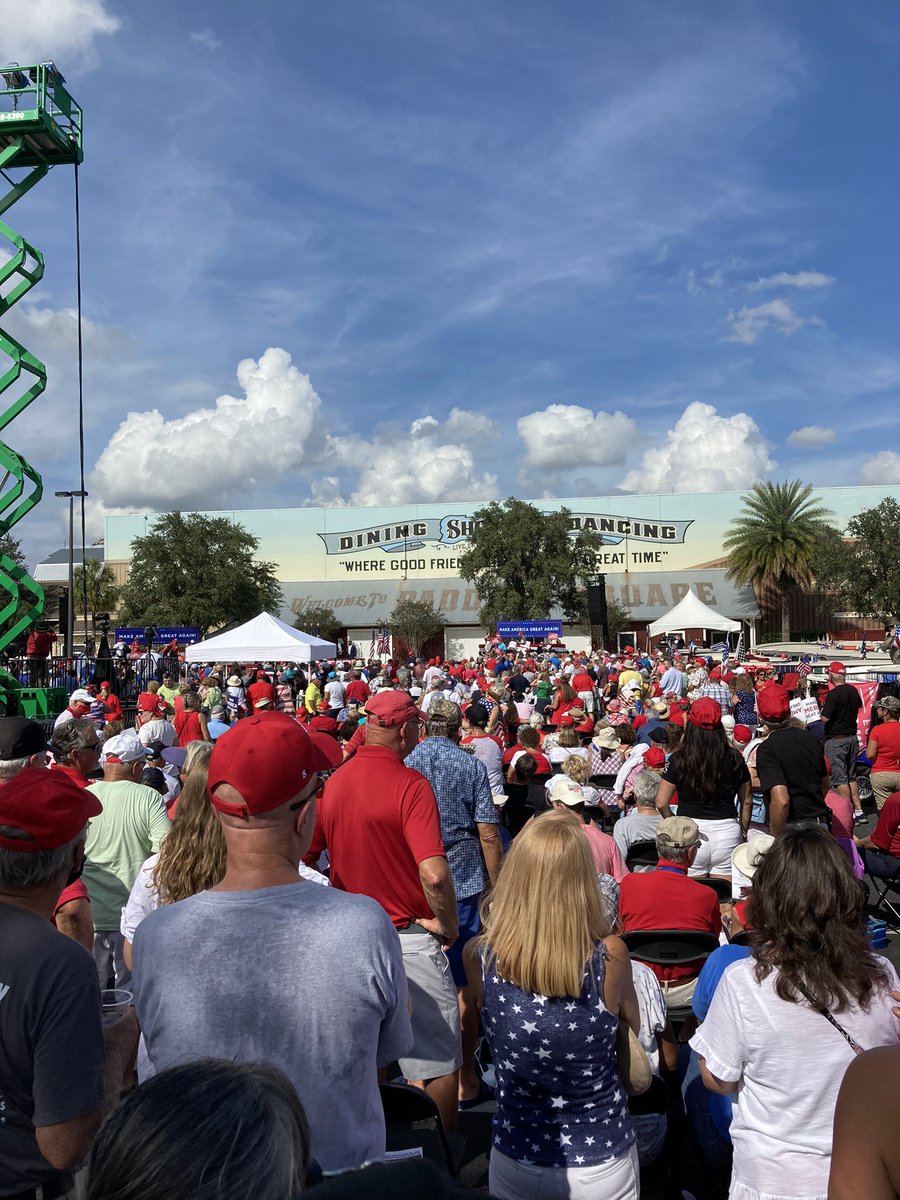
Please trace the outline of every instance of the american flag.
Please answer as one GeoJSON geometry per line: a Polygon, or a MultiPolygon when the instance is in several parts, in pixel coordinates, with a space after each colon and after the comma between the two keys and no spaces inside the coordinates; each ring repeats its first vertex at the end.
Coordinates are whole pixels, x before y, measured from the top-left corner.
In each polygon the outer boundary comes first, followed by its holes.
{"type": "Polygon", "coordinates": [[[743,635],[743,630],[740,631],[736,651],[736,658],[738,662],[744,662],[747,656],[746,650],[744,646],[743,635]]]}
{"type": "Polygon", "coordinates": [[[730,655],[730,648],[727,642],[726,643],[722,655],[721,661],[721,665],[723,668],[727,665],[730,655]]]}
{"type": "Polygon", "coordinates": [[[370,660],[383,655],[389,655],[390,651],[390,638],[387,628],[378,629],[374,627],[372,629],[372,637],[369,650],[369,658],[370,660]]]}

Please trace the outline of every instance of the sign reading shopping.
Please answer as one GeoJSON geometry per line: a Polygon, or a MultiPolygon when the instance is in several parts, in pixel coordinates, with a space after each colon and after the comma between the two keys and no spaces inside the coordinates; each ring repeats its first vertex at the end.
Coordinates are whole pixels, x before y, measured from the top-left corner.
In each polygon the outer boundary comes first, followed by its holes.
{"type": "Polygon", "coordinates": [[[521,621],[501,621],[496,623],[496,631],[499,636],[506,639],[515,638],[526,640],[553,637],[561,640],[562,634],[562,620],[523,620],[521,621]]]}

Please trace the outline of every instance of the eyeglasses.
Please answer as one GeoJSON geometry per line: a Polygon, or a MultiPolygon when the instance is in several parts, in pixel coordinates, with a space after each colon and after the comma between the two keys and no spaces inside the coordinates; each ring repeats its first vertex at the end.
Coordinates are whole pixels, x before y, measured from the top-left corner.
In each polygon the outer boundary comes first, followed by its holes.
{"type": "Polygon", "coordinates": [[[329,771],[320,771],[316,773],[316,789],[289,806],[290,811],[297,811],[305,804],[311,800],[318,797],[322,794],[326,782],[331,772],[329,771]]]}

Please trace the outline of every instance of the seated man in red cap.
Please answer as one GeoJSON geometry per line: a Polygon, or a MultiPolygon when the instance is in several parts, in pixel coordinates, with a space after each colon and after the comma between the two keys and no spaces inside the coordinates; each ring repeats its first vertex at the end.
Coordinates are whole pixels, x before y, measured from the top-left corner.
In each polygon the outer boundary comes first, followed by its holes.
{"type": "Polygon", "coordinates": [[[457,1074],[462,1060],[457,994],[445,952],[459,935],[456,895],[441,836],[439,812],[433,789],[422,773],[406,767],[403,760],[417,743],[421,713],[410,696],[403,691],[381,691],[367,702],[366,741],[327,784],[320,806],[321,833],[330,853],[332,883],[337,888],[370,896],[381,904],[399,932],[404,964],[415,999],[412,1016],[414,1043],[409,1054],[399,1059],[405,1078],[424,1084],[441,1110],[446,1127],[456,1127],[458,1096],[457,1074]]]}
{"type": "MultiPolygon", "coordinates": [[[[706,931],[718,935],[721,930],[721,917],[718,897],[713,889],[688,877],[688,872],[705,837],[694,820],[688,817],[672,816],[661,820],[654,831],[659,860],[655,869],[648,873],[628,873],[620,883],[619,909],[624,931],[669,929],[706,931]]],[[[670,1007],[690,1002],[704,959],[672,966],[648,964],[657,977],[670,1007]]]]}
{"type": "Polygon", "coordinates": [[[84,860],[85,833],[88,822],[102,812],[97,797],[61,773],[27,766],[0,787],[0,1096],[0,1195],[62,1197],[74,1186],[73,1172],[88,1151],[103,1114],[105,1102],[104,1063],[121,1080],[126,1055],[137,1047],[137,1033],[133,1017],[103,1027],[95,967],[89,952],[53,928],[52,919],[61,891],[79,876],[84,860]]]}
{"type": "Polygon", "coordinates": [[[103,702],[104,716],[104,721],[109,722],[123,720],[123,713],[119,698],[112,690],[111,681],[102,681],[98,695],[99,700],[103,702]]]}
{"type": "Polygon", "coordinates": [[[299,876],[298,866],[311,841],[323,775],[342,761],[337,742],[279,713],[248,716],[217,740],[209,762],[208,789],[226,842],[226,873],[216,887],[154,911],[139,924],[132,942],[135,1002],[150,1061],[157,1070],[204,1057],[276,1065],[296,1088],[309,1120],[316,1157],[325,1173],[343,1172],[384,1158],[385,1128],[376,1072],[407,1052],[412,1042],[399,940],[385,912],[370,899],[315,884],[299,876]]]}
{"type": "Polygon", "coordinates": [[[767,799],[770,832],[775,836],[787,825],[819,824],[831,828],[831,815],[824,799],[827,783],[828,770],[821,744],[815,736],[806,729],[793,728],[790,724],[790,695],[784,687],[773,683],[763,688],[756,697],[760,719],[768,726],[770,733],[756,751],[756,768],[762,790],[767,799]]]}

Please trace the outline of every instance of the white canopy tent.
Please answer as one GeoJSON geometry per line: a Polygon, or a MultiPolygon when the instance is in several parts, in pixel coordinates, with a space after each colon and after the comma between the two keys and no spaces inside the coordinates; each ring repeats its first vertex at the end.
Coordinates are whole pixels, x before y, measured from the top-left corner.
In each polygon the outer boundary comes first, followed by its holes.
{"type": "Polygon", "coordinates": [[[276,661],[295,662],[307,662],[336,658],[337,648],[335,644],[304,633],[291,627],[266,611],[237,628],[190,645],[185,649],[185,660],[192,663],[276,661]]]}
{"type": "Polygon", "coordinates": [[[742,628],[741,622],[722,616],[719,612],[702,602],[694,591],[690,590],[681,598],[677,605],[662,617],[648,626],[648,635],[654,637],[669,632],[693,629],[707,629],[736,632],[742,628]]]}

